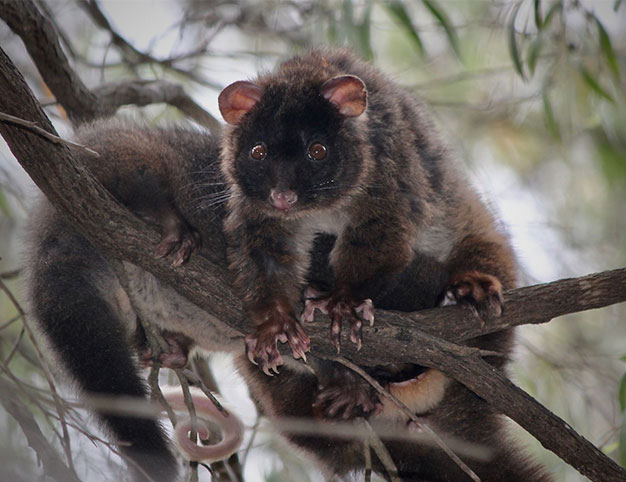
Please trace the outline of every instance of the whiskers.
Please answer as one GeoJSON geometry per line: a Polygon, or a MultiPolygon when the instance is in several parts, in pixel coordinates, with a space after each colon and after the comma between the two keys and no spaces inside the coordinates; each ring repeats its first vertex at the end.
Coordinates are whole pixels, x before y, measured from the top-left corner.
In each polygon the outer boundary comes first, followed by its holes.
{"type": "Polygon", "coordinates": [[[339,184],[332,180],[328,180],[314,185],[306,191],[315,197],[321,196],[333,198],[348,198],[346,199],[359,198],[365,196],[371,199],[378,199],[385,200],[384,196],[379,194],[385,187],[381,185],[365,184],[339,184]]]}
{"type": "MultiPolygon", "coordinates": [[[[239,194],[235,192],[229,187],[218,191],[213,191],[197,196],[194,200],[194,209],[202,210],[211,209],[218,209],[228,201],[239,194]]],[[[206,188],[210,186],[205,185],[198,188],[199,189],[206,188]]],[[[225,185],[225,182],[220,184],[225,185]]]]}

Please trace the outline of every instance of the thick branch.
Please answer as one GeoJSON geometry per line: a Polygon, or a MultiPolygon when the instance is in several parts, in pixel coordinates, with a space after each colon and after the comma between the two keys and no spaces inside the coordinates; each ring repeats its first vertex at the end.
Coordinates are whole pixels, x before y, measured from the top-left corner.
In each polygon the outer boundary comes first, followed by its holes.
{"type": "MultiPolygon", "coordinates": [[[[475,350],[438,339],[418,329],[416,325],[442,336],[458,340],[529,321],[544,322],[549,317],[623,301],[626,297],[626,268],[575,280],[565,280],[541,286],[514,290],[506,294],[506,311],[500,320],[459,330],[455,326],[467,324],[468,313],[459,307],[425,311],[419,314],[402,315],[377,311],[377,327],[365,330],[366,343],[358,354],[346,343],[346,355],[358,364],[373,364],[412,361],[424,365],[438,368],[467,386],[523,426],[544,444],[585,475],[597,481],[625,480],[626,472],[605,456],[586,440],[574,433],[568,425],[539,404],[479,358],[475,350]],[[545,303],[544,312],[531,310],[540,302],[545,303]],[[376,336],[376,344],[366,342],[376,336]]],[[[22,127],[0,123],[0,132],[23,167],[54,204],[67,213],[85,236],[107,255],[133,262],[169,283],[210,314],[243,333],[248,331],[239,300],[234,295],[224,266],[215,264],[197,255],[184,267],[173,269],[167,260],[153,258],[150,248],[158,242],[158,235],[112,199],[108,192],[81,166],[76,164],[67,147],[54,144],[22,127]]],[[[0,96],[0,111],[34,122],[50,132],[54,130],[10,59],[0,49],[0,91],[13,91],[13,96],[0,96]]],[[[334,349],[328,339],[326,327],[313,324],[308,327],[315,356],[334,357],[334,349]]]]}
{"type": "Polygon", "coordinates": [[[220,130],[220,124],[218,120],[207,112],[190,97],[186,93],[181,85],[164,80],[132,80],[123,82],[106,84],[93,90],[97,97],[103,109],[108,112],[115,112],[120,106],[129,105],[144,106],[159,103],[166,103],[176,108],[199,124],[204,126],[213,131],[220,130]]]}

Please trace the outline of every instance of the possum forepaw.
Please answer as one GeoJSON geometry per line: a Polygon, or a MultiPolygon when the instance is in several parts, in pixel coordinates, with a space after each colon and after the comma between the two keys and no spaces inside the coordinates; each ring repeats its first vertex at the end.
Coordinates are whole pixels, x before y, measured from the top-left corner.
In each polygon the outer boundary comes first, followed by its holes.
{"type": "Polygon", "coordinates": [[[360,300],[356,300],[343,290],[330,293],[321,293],[309,287],[305,291],[304,296],[305,298],[304,309],[301,315],[301,321],[313,322],[316,309],[330,316],[331,320],[331,340],[338,353],[340,352],[340,338],[343,320],[348,320],[351,324],[350,339],[360,350],[362,343],[362,329],[363,321],[367,321],[371,327],[374,322],[374,310],[372,300],[368,299],[360,300]]]}
{"type": "Polygon", "coordinates": [[[440,306],[445,306],[457,304],[463,304],[469,306],[481,320],[480,312],[486,312],[499,317],[502,313],[504,305],[502,290],[502,286],[499,280],[495,276],[476,271],[465,271],[457,274],[451,277],[440,306]]]}
{"type": "Polygon", "coordinates": [[[278,366],[285,364],[278,348],[278,342],[289,344],[294,358],[300,358],[306,362],[306,353],[310,348],[310,340],[299,323],[293,316],[283,313],[276,313],[275,317],[271,317],[266,321],[257,325],[254,333],[249,335],[245,338],[247,356],[252,363],[257,364],[266,375],[273,376],[274,373],[278,374],[278,366]]]}

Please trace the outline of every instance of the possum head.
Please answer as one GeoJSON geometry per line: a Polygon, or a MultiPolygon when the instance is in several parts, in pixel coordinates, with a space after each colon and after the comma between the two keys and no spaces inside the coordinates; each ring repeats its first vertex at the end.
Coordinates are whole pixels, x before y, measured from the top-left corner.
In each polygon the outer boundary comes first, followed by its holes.
{"type": "Polygon", "coordinates": [[[365,84],[356,76],[344,75],[321,81],[302,79],[288,81],[277,76],[258,83],[239,81],[227,86],[219,95],[219,108],[230,128],[226,134],[225,147],[222,157],[222,169],[231,183],[236,186],[249,205],[273,216],[291,216],[339,204],[358,188],[364,174],[368,148],[363,120],[367,104],[365,84]]]}

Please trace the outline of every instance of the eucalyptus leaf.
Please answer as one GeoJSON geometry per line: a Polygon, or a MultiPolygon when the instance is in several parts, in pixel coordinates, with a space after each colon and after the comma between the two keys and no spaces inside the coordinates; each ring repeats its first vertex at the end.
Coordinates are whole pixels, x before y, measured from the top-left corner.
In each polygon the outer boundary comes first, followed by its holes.
{"type": "Polygon", "coordinates": [[[600,41],[600,46],[603,53],[612,72],[619,78],[619,69],[617,59],[609,36],[604,27],[598,18],[594,14],[594,19],[598,28],[599,39],[600,41]]]}
{"type": "Polygon", "coordinates": [[[451,23],[448,17],[436,2],[432,0],[423,0],[423,3],[426,7],[440,23],[444,29],[448,38],[450,44],[453,50],[459,59],[462,60],[462,57],[459,43],[455,28],[451,23]]]}
{"type": "Polygon", "coordinates": [[[619,384],[619,390],[617,393],[617,398],[619,401],[619,407],[622,412],[626,411],[626,372],[622,377],[622,379],[619,384]]]}
{"type": "Polygon", "coordinates": [[[552,19],[556,13],[562,10],[563,6],[561,1],[560,1],[551,5],[547,12],[545,17],[543,21],[543,27],[544,29],[551,23],[552,19]]]}
{"type": "Polygon", "coordinates": [[[524,72],[523,66],[518,47],[515,26],[515,21],[521,5],[521,1],[515,5],[509,24],[509,32],[508,39],[509,49],[510,55],[514,65],[515,69],[522,79],[526,81],[526,76],[524,72]]]}
{"type": "Polygon", "coordinates": [[[543,19],[541,13],[541,0],[534,0],[534,16],[535,24],[538,30],[541,30],[543,27],[543,19]]]}
{"type": "Polygon", "coordinates": [[[11,218],[11,214],[8,202],[4,193],[1,188],[0,190],[0,210],[6,217],[11,218]]]}
{"type": "Polygon", "coordinates": [[[622,424],[619,430],[619,435],[618,439],[619,443],[619,451],[618,449],[619,457],[619,461],[622,467],[626,467],[626,411],[622,415],[622,424]]]}
{"type": "Polygon", "coordinates": [[[534,73],[539,54],[543,46],[543,39],[541,35],[538,35],[532,42],[529,49],[527,62],[528,66],[531,76],[535,74],[534,73]]]}
{"type": "Polygon", "coordinates": [[[602,87],[599,83],[593,76],[585,67],[581,67],[580,72],[583,79],[590,88],[596,93],[600,96],[610,101],[610,102],[614,102],[612,97],[605,88],[602,87]]]}
{"type": "Polygon", "coordinates": [[[422,55],[426,54],[422,40],[418,32],[413,25],[410,17],[403,3],[398,0],[383,4],[389,13],[404,29],[409,35],[415,45],[422,55]]]}
{"type": "Polygon", "coordinates": [[[372,0],[370,0],[366,10],[361,24],[356,27],[360,51],[363,57],[369,60],[373,59],[373,52],[371,44],[371,22],[372,0]]]}
{"type": "Polygon", "coordinates": [[[547,126],[549,130],[555,138],[560,139],[560,132],[558,124],[555,117],[549,97],[547,91],[544,90],[543,94],[543,98],[544,116],[547,126]]]}

